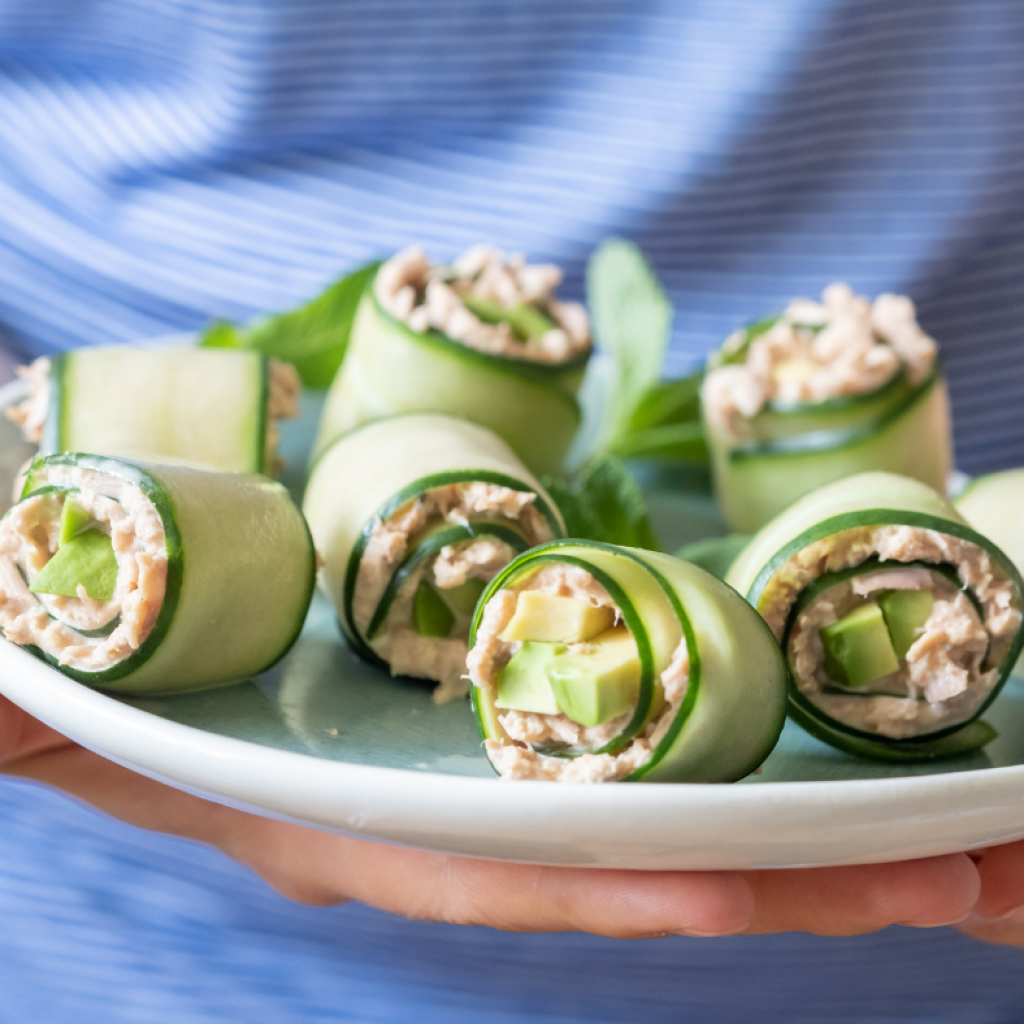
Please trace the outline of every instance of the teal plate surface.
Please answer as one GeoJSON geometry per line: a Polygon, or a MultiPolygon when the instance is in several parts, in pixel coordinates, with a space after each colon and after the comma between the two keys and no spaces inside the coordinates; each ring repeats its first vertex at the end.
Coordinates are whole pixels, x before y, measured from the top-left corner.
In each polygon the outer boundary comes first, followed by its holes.
{"type": "MultiPolygon", "coordinates": [[[[472,855],[545,862],[659,868],[773,867],[886,860],[966,849],[1024,835],[1024,686],[1014,679],[986,717],[1000,734],[983,752],[935,764],[895,765],[863,761],[835,751],[790,724],[760,773],[735,786],[639,785],[585,787],[499,781],[484,758],[468,701],[434,705],[429,684],[388,676],[354,657],[341,638],[332,607],[318,594],[299,642],[281,664],[257,679],[219,689],[170,697],[119,698],[94,692],[65,678],[11,644],[0,644],[0,692],[84,745],[155,778],[228,804],[345,833],[472,855]]],[[[663,473],[646,480],[654,525],[667,550],[724,532],[711,496],[694,479],[663,473]]],[[[298,495],[320,396],[304,397],[302,419],[283,425],[284,482],[298,495]]],[[[16,467],[32,453],[6,421],[0,423],[0,493],[8,495],[16,467]]],[[[0,390],[0,402],[9,403],[20,393],[16,384],[0,390]]]]}

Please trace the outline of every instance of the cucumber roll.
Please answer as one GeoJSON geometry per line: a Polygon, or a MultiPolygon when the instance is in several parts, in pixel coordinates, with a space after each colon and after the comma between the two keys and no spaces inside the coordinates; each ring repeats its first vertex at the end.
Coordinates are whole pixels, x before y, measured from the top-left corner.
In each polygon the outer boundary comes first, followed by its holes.
{"type": "Polygon", "coordinates": [[[257,475],[213,473],[180,466],[151,465],[87,454],[60,454],[36,459],[29,470],[21,499],[0,521],[0,628],[7,640],[26,647],[72,678],[98,688],[130,692],[165,692],[191,690],[244,678],[270,667],[287,652],[299,634],[315,587],[316,557],[305,521],[283,486],[257,475]]]}
{"type": "Polygon", "coordinates": [[[883,293],[871,303],[840,283],[825,288],[821,303],[797,298],[783,313],[736,332],[710,360],[702,391],[703,419],[711,455],[715,490],[725,518],[737,532],[754,532],[798,498],[829,482],[860,472],[880,470],[911,476],[944,493],[951,462],[949,402],[935,343],[919,328],[913,303],[906,297],[883,293]]]}
{"type": "Polygon", "coordinates": [[[657,782],[724,782],[737,780],[759,767],[777,742],[786,716],[786,672],[780,651],[762,619],[728,586],[698,567],[663,554],[580,540],[563,540],[523,553],[496,577],[484,593],[473,620],[468,661],[474,707],[489,760],[502,778],[574,782],[646,781],[657,782]]]}
{"type": "Polygon", "coordinates": [[[555,265],[526,265],[521,256],[506,257],[492,246],[477,244],[450,265],[433,264],[417,246],[401,252],[380,267],[359,304],[346,358],[332,385],[322,417],[316,451],[360,422],[397,413],[428,411],[448,413],[485,426],[500,435],[535,473],[559,470],[581,419],[576,396],[592,346],[588,316],[580,304],[557,300],[554,294],[563,274],[555,265]]]}
{"type": "Polygon", "coordinates": [[[39,360],[19,372],[28,381],[29,397],[6,412],[30,441],[40,445],[40,453],[87,452],[159,462],[192,462],[225,472],[273,472],[277,467],[277,421],[298,416],[297,396],[302,387],[293,366],[251,352],[217,349],[111,347],[79,349],[39,360]]]}
{"type": "Polygon", "coordinates": [[[352,648],[363,657],[395,674],[437,681],[434,699],[441,702],[468,692],[464,677],[470,619],[482,589],[517,553],[566,533],[561,514],[537,481],[500,437],[477,425],[438,414],[411,414],[372,422],[337,439],[313,465],[303,507],[324,563],[321,584],[337,610],[340,625],[352,648]]]}
{"type": "Polygon", "coordinates": [[[729,571],[727,579],[760,611],[782,646],[791,672],[790,714],[811,733],[847,752],[887,759],[924,759],[979,746],[994,734],[976,720],[1001,689],[1022,647],[1022,578],[1008,557],[990,540],[971,529],[948,501],[919,481],[884,473],[867,473],[833,483],[800,500],[756,534],[729,571]]]}

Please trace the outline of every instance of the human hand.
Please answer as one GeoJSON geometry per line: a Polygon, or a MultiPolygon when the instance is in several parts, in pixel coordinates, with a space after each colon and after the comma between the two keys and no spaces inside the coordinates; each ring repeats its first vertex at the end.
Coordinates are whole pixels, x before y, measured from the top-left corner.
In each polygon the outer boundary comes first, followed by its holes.
{"type": "Polygon", "coordinates": [[[0,697],[0,770],[52,785],[134,825],[207,843],[249,867],[288,898],[321,906],[354,899],[406,917],[490,926],[513,931],[585,931],[607,936],[633,938],[677,933],[691,935],[755,934],[796,930],[833,936],[874,931],[895,923],[927,927],[955,923],[967,915],[978,897],[978,871],[966,855],[953,855],[899,864],[766,872],[641,872],[520,865],[451,856],[377,844],[274,821],[214,804],[162,785],[105,760],[77,746],[0,697]]]}
{"type": "Polygon", "coordinates": [[[958,926],[967,934],[984,941],[1020,947],[1024,947],[1024,840],[978,851],[971,854],[979,873],[981,888],[979,899],[972,914],[958,926]]]}

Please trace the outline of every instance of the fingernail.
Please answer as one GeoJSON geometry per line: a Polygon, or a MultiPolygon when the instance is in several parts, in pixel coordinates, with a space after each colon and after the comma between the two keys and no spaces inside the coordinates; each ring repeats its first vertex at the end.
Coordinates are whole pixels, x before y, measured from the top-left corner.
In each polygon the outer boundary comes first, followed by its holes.
{"type": "Polygon", "coordinates": [[[1024,906],[1018,906],[1002,914],[990,916],[974,911],[961,923],[968,925],[986,925],[996,923],[1024,923],[1024,906]]]}

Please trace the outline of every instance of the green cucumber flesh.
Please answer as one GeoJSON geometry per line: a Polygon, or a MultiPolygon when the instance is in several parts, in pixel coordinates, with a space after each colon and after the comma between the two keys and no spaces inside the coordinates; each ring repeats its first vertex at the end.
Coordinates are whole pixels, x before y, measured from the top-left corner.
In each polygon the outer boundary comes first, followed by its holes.
{"type": "Polygon", "coordinates": [[[175,461],[190,462],[227,472],[262,472],[265,468],[269,371],[266,359],[255,352],[224,349],[175,349],[155,350],[113,347],[78,349],[52,358],[50,376],[51,394],[42,452],[87,452],[162,462],[175,461]]]}
{"type": "Polygon", "coordinates": [[[441,597],[436,588],[427,579],[422,579],[417,587],[413,600],[412,617],[413,627],[417,635],[428,638],[448,638],[455,623],[455,615],[441,597]]]}
{"type": "Polygon", "coordinates": [[[765,525],[799,499],[832,482],[868,471],[881,471],[914,478],[939,491],[944,491],[951,464],[951,445],[948,394],[942,377],[920,386],[905,403],[858,426],[833,431],[827,430],[738,448],[725,432],[708,424],[708,442],[711,453],[715,493],[727,521],[736,532],[751,532],[765,525]]]}
{"type": "Polygon", "coordinates": [[[587,354],[564,364],[550,364],[524,358],[500,356],[476,350],[435,331],[415,332],[382,310],[371,291],[366,293],[357,314],[348,355],[329,393],[314,450],[319,453],[337,437],[366,420],[402,413],[444,412],[491,429],[505,440],[534,472],[558,473],[580,424],[581,412],[575,397],[586,366],[587,354]]]}

